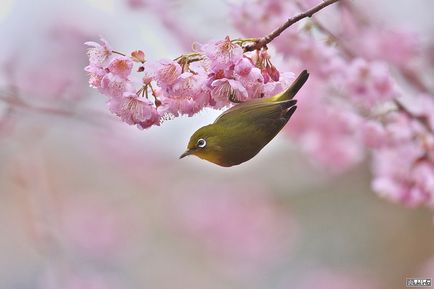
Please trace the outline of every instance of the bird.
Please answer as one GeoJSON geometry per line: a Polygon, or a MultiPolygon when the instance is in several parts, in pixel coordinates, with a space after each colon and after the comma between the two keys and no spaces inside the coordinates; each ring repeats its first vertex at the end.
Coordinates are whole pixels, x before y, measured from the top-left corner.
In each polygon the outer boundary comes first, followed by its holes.
{"type": "Polygon", "coordinates": [[[229,167],[241,164],[251,159],[260,152],[262,148],[270,142],[280,131],[284,127],[296,110],[296,105],[297,101],[293,98],[306,82],[309,76],[308,70],[303,70],[293,83],[284,91],[274,96],[267,98],[260,98],[239,103],[230,108],[224,112],[211,124],[201,127],[191,136],[187,146],[187,150],[179,157],[181,159],[189,155],[194,155],[217,165],[224,167],[229,167]]]}

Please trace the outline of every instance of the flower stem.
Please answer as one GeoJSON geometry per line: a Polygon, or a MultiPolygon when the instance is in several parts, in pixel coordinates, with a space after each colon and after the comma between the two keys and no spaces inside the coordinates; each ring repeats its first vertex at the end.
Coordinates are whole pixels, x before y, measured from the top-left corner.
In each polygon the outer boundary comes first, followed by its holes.
{"type": "Polygon", "coordinates": [[[113,50],[111,52],[115,54],[122,55],[120,56],[125,56],[126,58],[126,54],[113,50]]]}

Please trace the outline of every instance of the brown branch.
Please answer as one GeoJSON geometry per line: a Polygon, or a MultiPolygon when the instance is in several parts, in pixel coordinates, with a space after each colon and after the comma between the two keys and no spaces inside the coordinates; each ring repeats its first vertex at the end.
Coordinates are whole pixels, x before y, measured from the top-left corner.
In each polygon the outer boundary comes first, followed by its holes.
{"type": "Polygon", "coordinates": [[[419,116],[414,114],[401,103],[398,99],[394,99],[393,101],[394,103],[397,107],[397,109],[410,117],[418,121],[425,129],[431,133],[434,133],[434,132],[431,127],[427,118],[428,117],[423,116],[419,116]]]}
{"type": "Polygon", "coordinates": [[[407,65],[408,66],[402,66],[398,67],[398,70],[401,75],[402,76],[406,79],[409,84],[411,85],[417,90],[422,93],[429,94],[433,93],[429,88],[423,81],[414,69],[407,65]]]}
{"type": "Polygon", "coordinates": [[[340,0],[327,0],[315,6],[308,10],[293,17],[288,19],[286,22],[266,36],[259,39],[252,44],[245,47],[244,50],[247,51],[259,50],[275,39],[277,37],[284,31],[292,25],[301,20],[308,17],[312,17],[315,13],[332,4],[340,0]]]}

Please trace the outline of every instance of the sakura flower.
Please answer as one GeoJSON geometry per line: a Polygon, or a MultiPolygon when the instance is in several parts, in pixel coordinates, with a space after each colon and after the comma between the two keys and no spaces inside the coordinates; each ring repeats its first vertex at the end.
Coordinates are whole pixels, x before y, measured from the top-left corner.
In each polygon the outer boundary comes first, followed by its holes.
{"type": "Polygon", "coordinates": [[[106,40],[102,38],[101,39],[102,45],[96,42],[86,42],[85,44],[90,47],[87,52],[88,54],[90,64],[100,66],[104,65],[109,58],[112,54],[112,50],[110,46],[106,40]]]}
{"type": "Polygon", "coordinates": [[[416,116],[424,120],[431,129],[434,130],[434,113],[433,115],[434,107],[434,96],[426,94],[421,94],[409,99],[404,99],[401,103],[410,111],[416,116]]]}
{"type": "Polygon", "coordinates": [[[424,152],[410,141],[409,143],[393,146],[374,151],[373,156],[373,168],[374,178],[372,182],[372,188],[381,196],[395,202],[399,202],[411,207],[417,206],[426,203],[432,202],[434,195],[434,167],[433,163],[427,160],[423,160],[424,152]]]}
{"type": "Polygon", "coordinates": [[[101,88],[101,82],[104,77],[108,72],[104,69],[100,67],[94,65],[90,65],[86,67],[85,66],[85,71],[88,72],[89,76],[89,86],[97,89],[101,88]]]}
{"type": "Polygon", "coordinates": [[[364,153],[364,148],[358,136],[358,130],[361,124],[361,119],[351,107],[346,107],[341,103],[327,103],[323,96],[316,89],[322,90],[321,86],[316,85],[314,77],[311,81],[311,86],[307,86],[298,96],[298,113],[294,114],[290,124],[285,129],[300,145],[301,149],[309,156],[315,165],[328,168],[331,172],[341,172],[357,164],[363,159],[364,153]]]}
{"type": "Polygon", "coordinates": [[[182,68],[177,62],[169,60],[161,60],[157,65],[156,63],[156,68],[154,65],[155,73],[155,78],[159,86],[164,87],[173,84],[178,78],[181,74],[182,72],[182,68]]]}
{"type": "Polygon", "coordinates": [[[245,101],[248,97],[248,93],[246,89],[240,82],[236,80],[223,78],[224,79],[218,79],[213,81],[211,85],[212,87],[211,93],[212,99],[215,103],[215,107],[220,108],[225,106],[230,103],[230,97],[232,97],[236,100],[241,101],[245,101]]]}
{"type": "Polygon", "coordinates": [[[316,39],[307,37],[306,36],[301,39],[291,49],[291,53],[288,55],[296,58],[310,71],[318,75],[323,79],[327,79],[333,76],[340,75],[347,70],[344,69],[348,64],[343,59],[336,48],[326,43],[317,41],[316,39]]]}
{"type": "Polygon", "coordinates": [[[273,81],[265,83],[263,87],[263,93],[265,97],[268,97],[273,96],[287,89],[292,83],[294,79],[295,78],[293,73],[290,73],[286,72],[282,74],[281,73],[279,80],[280,81],[273,81]]]}
{"type": "Polygon", "coordinates": [[[162,95],[161,100],[162,104],[158,109],[160,115],[170,114],[176,116],[185,114],[191,116],[199,111],[209,103],[209,95],[205,90],[207,80],[202,76],[187,72],[182,74],[174,84],[167,89],[165,94],[162,95]]]}
{"type": "Polygon", "coordinates": [[[104,94],[111,97],[121,97],[128,89],[130,85],[130,83],[126,79],[108,72],[101,80],[101,84],[99,88],[99,91],[104,94]]]}
{"type": "Polygon", "coordinates": [[[252,62],[249,58],[245,57],[243,57],[235,66],[234,70],[237,75],[242,76],[247,76],[250,72],[251,70],[254,66],[252,62]]]}
{"type": "Polygon", "coordinates": [[[363,122],[361,129],[361,131],[362,139],[365,144],[366,145],[371,148],[378,148],[385,144],[387,141],[387,134],[383,125],[380,123],[376,121],[368,121],[364,123],[363,122]]]}
{"type": "MultiPolygon", "coordinates": [[[[298,10],[292,1],[278,0],[269,1],[263,0],[258,1],[239,1],[240,4],[232,4],[231,15],[231,19],[238,30],[244,35],[248,37],[256,37],[259,35],[267,35],[271,31],[283,23],[288,17],[288,15],[292,15],[298,10]]],[[[288,31],[284,31],[286,37],[288,36],[288,31]]],[[[281,41],[289,43],[287,41],[281,41]]],[[[290,43],[296,43],[291,41],[290,43]]]]}
{"type": "Polygon", "coordinates": [[[377,29],[367,29],[363,31],[359,31],[358,33],[360,41],[358,42],[357,49],[362,55],[371,60],[383,60],[395,65],[400,66],[406,65],[420,53],[422,46],[422,44],[417,34],[408,30],[395,28],[396,29],[386,29],[378,31],[377,29]]]}
{"type": "Polygon", "coordinates": [[[378,62],[373,62],[369,63],[362,59],[356,59],[351,63],[346,76],[345,84],[345,94],[356,103],[364,106],[370,108],[385,101],[389,100],[397,96],[397,91],[394,83],[391,78],[388,70],[385,64],[378,62]]]}
{"type": "Polygon", "coordinates": [[[243,49],[238,45],[233,43],[228,36],[224,40],[212,41],[208,43],[201,46],[200,48],[206,57],[210,60],[210,64],[213,71],[224,70],[229,68],[237,63],[242,59],[243,55],[243,49]]]}
{"type": "Polygon", "coordinates": [[[108,70],[115,75],[125,79],[129,78],[128,77],[131,73],[133,65],[133,63],[131,59],[127,57],[122,56],[118,56],[114,58],[113,58],[108,66],[108,70]]]}
{"type": "Polygon", "coordinates": [[[134,93],[126,93],[123,97],[111,98],[109,102],[109,107],[110,111],[120,117],[122,121],[123,121],[131,125],[137,125],[138,128],[143,129],[147,128],[153,125],[159,125],[160,123],[159,117],[155,107],[152,102],[144,98],[137,97],[134,93]]]}
{"type": "Polygon", "coordinates": [[[235,80],[239,81],[246,90],[249,99],[252,99],[261,97],[262,95],[264,83],[264,79],[261,72],[259,68],[255,67],[254,67],[250,69],[249,73],[248,73],[244,75],[235,75],[235,80]]]}

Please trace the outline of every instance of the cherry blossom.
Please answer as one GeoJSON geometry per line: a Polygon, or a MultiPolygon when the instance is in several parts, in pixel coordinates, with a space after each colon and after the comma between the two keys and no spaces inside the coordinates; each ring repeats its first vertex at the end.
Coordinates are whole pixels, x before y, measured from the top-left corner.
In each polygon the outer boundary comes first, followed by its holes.
{"type": "Polygon", "coordinates": [[[385,101],[389,100],[397,96],[393,81],[387,68],[383,63],[369,63],[362,59],[355,59],[350,65],[347,71],[344,90],[348,97],[355,101],[356,103],[370,108],[385,101]]]}
{"type": "Polygon", "coordinates": [[[232,65],[234,65],[241,60],[243,56],[243,52],[242,48],[238,45],[232,42],[228,36],[223,40],[211,41],[201,46],[200,45],[200,50],[210,61],[211,69],[215,72],[222,70],[230,69],[232,65]]]}
{"type": "Polygon", "coordinates": [[[120,97],[114,97],[109,100],[109,107],[110,111],[120,117],[121,120],[127,123],[132,125],[136,125],[141,129],[147,128],[153,125],[159,125],[159,117],[157,111],[152,102],[144,98],[140,98],[134,94],[128,93],[120,97]]]}
{"type": "Polygon", "coordinates": [[[102,38],[101,39],[102,44],[95,42],[86,42],[85,44],[90,47],[88,50],[88,55],[90,64],[100,66],[104,65],[108,59],[109,59],[112,54],[112,50],[110,46],[106,40],[102,38]]]}

